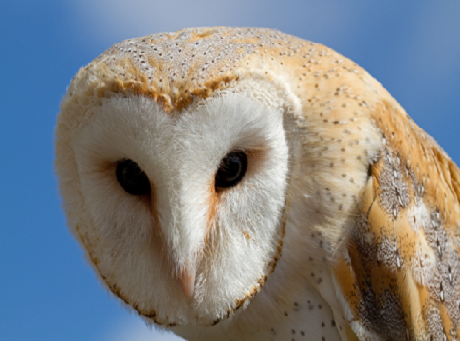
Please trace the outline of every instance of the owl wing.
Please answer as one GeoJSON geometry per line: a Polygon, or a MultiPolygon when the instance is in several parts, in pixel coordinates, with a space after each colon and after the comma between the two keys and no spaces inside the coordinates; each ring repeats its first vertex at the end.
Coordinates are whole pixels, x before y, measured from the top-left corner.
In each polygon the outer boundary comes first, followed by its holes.
{"type": "Polygon", "coordinates": [[[460,171],[454,163],[432,138],[416,125],[399,106],[383,103],[375,112],[373,119],[383,135],[383,147],[376,161],[369,167],[367,184],[364,189],[360,208],[346,245],[341,251],[333,270],[336,288],[352,330],[360,340],[454,340],[458,338],[460,322],[460,270],[459,257],[460,211],[459,207],[460,189],[460,171]]]}

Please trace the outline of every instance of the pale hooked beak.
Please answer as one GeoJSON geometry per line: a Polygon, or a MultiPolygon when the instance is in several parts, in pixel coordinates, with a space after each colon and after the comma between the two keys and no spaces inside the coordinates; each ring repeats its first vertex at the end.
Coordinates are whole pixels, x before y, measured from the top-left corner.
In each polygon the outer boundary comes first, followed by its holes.
{"type": "Polygon", "coordinates": [[[187,263],[183,270],[181,274],[181,281],[182,289],[186,298],[189,299],[193,298],[195,285],[196,270],[196,266],[195,262],[191,263],[187,263]]]}

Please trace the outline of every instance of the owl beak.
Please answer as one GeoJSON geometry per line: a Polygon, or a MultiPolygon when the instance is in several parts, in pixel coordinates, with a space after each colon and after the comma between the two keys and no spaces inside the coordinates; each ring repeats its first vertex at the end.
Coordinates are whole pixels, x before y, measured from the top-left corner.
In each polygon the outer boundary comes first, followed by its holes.
{"type": "Polygon", "coordinates": [[[187,263],[187,264],[184,268],[181,275],[181,281],[182,289],[186,298],[189,299],[193,298],[195,285],[196,270],[196,266],[195,262],[192,263],[187,263]]]}

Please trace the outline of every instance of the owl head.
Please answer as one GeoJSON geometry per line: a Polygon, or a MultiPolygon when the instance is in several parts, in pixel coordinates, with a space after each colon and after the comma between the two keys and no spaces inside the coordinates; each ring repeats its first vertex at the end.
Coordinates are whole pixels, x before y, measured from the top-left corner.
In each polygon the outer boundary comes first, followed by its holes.
{"type": "MultiPolygon", "coordinates": [[[[290,149],[286,131],[294,129],[287,116],[297,104],[282,83],[266,82],[265,71],[239,77],[233,72],[221,72],[227,63],[241,59],[239,45],[225,49],[218,29],[210,36],[196,36],[194,29],[173,35],[156,35],[117,44],[77,74],[72,82],[62,103],[56,135],[56,166],[69,227],[83,247],[96,272],[113,293],[144,316],[161,325],[212,325],[243,307],[261,288],[275,267],[282,251],[287,184],[289,175],[290,149]]],[[[224,40],[237,39],[237,31],[224,40]]]]}
{"type": "MultiPolygon", "coordinates": [[[[322,136],[309,130],[309,124],[320,132],[328,109],[311,109],[316,102],[332,103],[337,84],[327,85],[335,90],[319,92],[327,77],[319,79],[316,70],[333,70],[339,60],[331,56],[321,65],[314,60],[313,55],[334,53],[321,46],[269,29],[218,28],[189,29],[128,40],[115,45],[78,72],[72,81],[62,102],[56,130],[56,168],[69,228],[81,245],[93,269],[111,292],[147,319],[163,326],[211,326],[243,310],[269,279],[282,253],[286,222],[294,193],[302,182],[302,190],[297,199],[301,211],[308,216],[306,222],[323,226],[324,216],[318,217],[320,201],[302,202],[313,197],[316,190],[314,183],[324,172],[306,171],[308,165],[314,166],[315,158],[330,165],[332,159],[320,156],[325,152],[322,136]],[[310,146],[304,147],[307,136],[310,146]]],[[[352,164],[364,175],[350,182],[332,181],[328,187],[352,192],[364,183],[368,160],[364,157],[352,164]]],[[[344,199],[344,205],[330,205],[325,210],[332,220],[352,204],[344,199]]],[[[336,136],[333,129],[343,129],[334,122],[329,135],[336,136]]],[[[337,239],[340,233],[331,229],[330,236],[337,239]]],[[[359,148],[370,149],[362,144],[355,148],[360,155],[359,148]]],[[[352,139],[345,135],[343,144],[352,139]]],[[[356,76],[350,67],[350,77],[356,76]]]]}

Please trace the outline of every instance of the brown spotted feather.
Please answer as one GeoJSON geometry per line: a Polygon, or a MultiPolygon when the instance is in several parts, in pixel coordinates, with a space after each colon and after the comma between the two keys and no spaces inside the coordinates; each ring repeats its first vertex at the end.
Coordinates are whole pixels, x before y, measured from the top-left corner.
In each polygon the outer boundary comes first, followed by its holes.
{"type": "Polygon", "coordinates": [[[460,320],[459,307],[460,289],[458,273],[460,269],[458,252],[459,190],[459,170],[442,149],[403,112],[396,106],[384,101],[373,112],[372,117],[382,133],[383,148],[378,158],[371,166],[371,173],[365,191],[359,215],[349,240],[348,251],[350,261],[342,260],[337,264],[336,277],[348,304],[353,307],[352,314],[354,320],[371,335],[379,335],[382,339],[395,340],[457,340],[460,320]]]}

